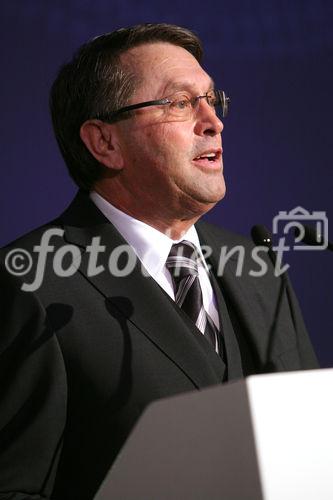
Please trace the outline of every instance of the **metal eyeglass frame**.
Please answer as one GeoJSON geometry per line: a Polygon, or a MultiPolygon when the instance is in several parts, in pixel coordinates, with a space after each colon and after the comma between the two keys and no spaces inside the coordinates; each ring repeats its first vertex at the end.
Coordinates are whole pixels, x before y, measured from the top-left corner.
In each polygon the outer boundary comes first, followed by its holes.
{"type": "MultiPolygon", "coordinates": [[[[173,101],[168,97],[166,97],[161,99],[148,101],[135,104],[123,107],[116,111],[110,114],[99,117],[109,122],[116,121],[121,114],[132,111],[138,109],[158,105],[165,105],[172,104],[173,101]]],[[[230,98],[226,96],[225,92],[222,90],[215,90],[215,89],[207,92],[206,94],[197,96],[188,100],[191,102],[193,108],[195,108],[200,99],[206,98],[209,105],[208,99],[209,95],[213,92],[215,94],[216,102],[214,105],[215,108],[220,106],[222,110],[222,116],[224,119],[227,115],[230,102],[230,98]]]]}

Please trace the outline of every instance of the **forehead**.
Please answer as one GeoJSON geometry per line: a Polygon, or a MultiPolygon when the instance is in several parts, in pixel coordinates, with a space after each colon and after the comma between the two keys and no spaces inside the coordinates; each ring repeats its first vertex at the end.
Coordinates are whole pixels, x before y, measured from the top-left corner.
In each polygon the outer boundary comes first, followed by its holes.
{"type": "Polygon", "coordinates": [[[182,86],[187,87],[192,87],[194,92],[205,92],[213,85],[210,76],[203,69],[193,55],[183,48],[169,43],[158,43],[147,44],[132,48],[122,55],[121,59],[123,64],[131,71],[137,74],[140,83],[139,87],[135,93],[137,97],[143,92],[147,98],[149,97],[154,98],[168,91],[179,90],[182,86]]]}

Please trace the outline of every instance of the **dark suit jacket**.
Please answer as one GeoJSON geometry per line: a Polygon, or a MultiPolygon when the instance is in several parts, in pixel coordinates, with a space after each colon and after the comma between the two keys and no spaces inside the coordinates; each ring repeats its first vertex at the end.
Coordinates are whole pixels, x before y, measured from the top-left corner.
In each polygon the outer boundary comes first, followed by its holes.
{"type": "MultiPolygon", "coordinates": [[[[59,219],[33,232],[12,244],[11,248],[24,248],[32,253],[46,229],[58,227],[64,230],[63,236],[53,236],[50,242],[55,251],[48,254],[42,286],[34,293],[21,292],[21,283],[2,269],[0,309],[1,317],[0,360],[0,499],[10,498],[15,500],[49,498],[60,500],[87,500],[92,498],[137,419],[150,401],[188,391],[196,390],[255,373],[315,368],[317,364],[296,300],[291,289],[287,292],[280,278],[275,278],[268,260],[269,272],[260,278],[249,275],[249,269],[259,269],[249,256],[253,246],[249,240],[204,223],[196,225],[201,242],[211,247],[213,252],[209,260],[213,267],[211,279],[217,296],[222,333],[226,349],[227,367],[211,347],[204,337],[152,278],[143,276],[139,262],[130,275],[123,277],[104,272],[92,277],[87,276],[88,254],[85,250],[93,238],[99,236],[107,251],[99,255],[98,264],[108,269],[108,260],[113,250],[126,242],[84,193],[79,193],[73,203],[59,219]],[[66,243],[80,249],[82,257],[79,269],[70,277],[58,277],[53,270],[53,256],[66,243]],[[242,277],[235,276],[237,264],[236,255],[228,261],[222,277],[216,276],[221,245],[231,248],[238,244],[245,247],[245,261],[242,277]]],[[[33,282],[36,261],[30,275],[24,278],[25,283],[33,282]]],[[[119,259],[119,267],[127,264],[119,259]]],[[[2,251],[3,256],[8,252],[7,248],[2,251]]]]}

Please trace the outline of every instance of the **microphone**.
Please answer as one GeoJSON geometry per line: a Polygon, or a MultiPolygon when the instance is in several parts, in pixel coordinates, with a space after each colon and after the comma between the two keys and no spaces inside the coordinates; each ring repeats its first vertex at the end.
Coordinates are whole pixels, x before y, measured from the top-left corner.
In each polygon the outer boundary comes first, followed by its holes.
{"type": "Polygon", "coordinates": [[[266,246],[270,248],[271,248],[272,244],[271,235],[265,226],[261,225],[256,225],[252,227],[251,234],[252,238],[254,242],[257,246],[266,246]]]}
{"type": "Polygon", "coordinates": [[[268,230],[264,225],[254,225],[251,230],[251,236],[253,241],[256,246],[264,246],[268,248],[268,254],[274,266],[275,266],[276,262],[276,255],[272,248],[272,239],[271,234],[268,230]]]}
{"type": "MultiPolygon", "coordinates": [[[[297,239],[302,236],[299,241],[311,246],[316,246],[323,245],[324,241],[323,235],[313,227],[307,225],[303,225],[303,232],[299,227],[295,227],[294,232],[297,239]]],[[[327,245],[326,249],[333,251],[333,243],[327,241],[327,245]]]]}

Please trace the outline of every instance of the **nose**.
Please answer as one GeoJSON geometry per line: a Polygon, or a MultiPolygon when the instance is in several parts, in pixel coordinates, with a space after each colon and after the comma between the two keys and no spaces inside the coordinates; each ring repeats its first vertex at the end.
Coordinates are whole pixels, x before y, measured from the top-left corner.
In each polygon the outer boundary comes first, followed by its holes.
{"type": "Polygon", "coordinates": [[[209,105],[206,99],[200,99],[195,120],[195,126],[194,130],[197,135],[205,136],[204,135],[214,136],[222,133],[224,127],[223,123],[219,118],[216,113],[215,108],[209,105]]]}

